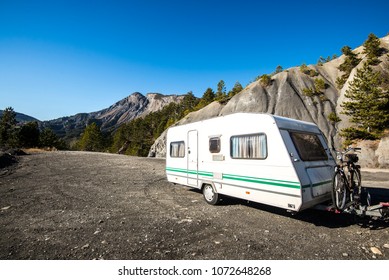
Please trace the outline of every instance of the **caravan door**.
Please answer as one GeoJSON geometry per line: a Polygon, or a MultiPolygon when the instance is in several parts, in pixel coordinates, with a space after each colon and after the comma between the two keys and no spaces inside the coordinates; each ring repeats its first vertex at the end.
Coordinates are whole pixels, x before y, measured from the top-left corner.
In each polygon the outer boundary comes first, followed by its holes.
{"type": "Polygon", "coordinates": [[[188,143],[187,172],[187,184],[192,186],[196,186],[197,188],[198,180],[198,131],[196,130],[190,130],[192,131],[188,131],[187,138],[188,136],[188,143]]]}
{"type": "Polygon", "coordinates": [[[281,130],[281,133],[288,150],[290,156],[301,183],[303,192],[309,188],[312,198],[328,194],[331,192],[333,171],[334,167],[334,162],[332,157],[328,150],[327,146],[322,135],[313,133],[305,132],[281,130]]]}

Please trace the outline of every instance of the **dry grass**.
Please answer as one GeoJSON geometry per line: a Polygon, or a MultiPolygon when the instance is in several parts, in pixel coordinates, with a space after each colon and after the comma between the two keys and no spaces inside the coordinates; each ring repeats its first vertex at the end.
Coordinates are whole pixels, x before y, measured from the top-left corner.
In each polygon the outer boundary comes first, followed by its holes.
{"type": "Polygon", "coordinates": [[[58,150],[55,148],[27,148],[22,150],[28,154],[33,154],[42,153],[56,151],[58,150]]]}

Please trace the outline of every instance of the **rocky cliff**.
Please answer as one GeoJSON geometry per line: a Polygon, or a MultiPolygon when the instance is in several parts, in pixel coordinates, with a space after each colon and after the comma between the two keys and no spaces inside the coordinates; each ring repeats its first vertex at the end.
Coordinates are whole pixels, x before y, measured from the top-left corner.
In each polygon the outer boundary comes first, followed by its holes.
{"type": "Polygon", "coordinates": [[[166,96],[158,93],[150,93],[145,96],[138,92],[136,92],[117,102],[108,108],[96,112],[88,113],[82,113],[67,117],[63,117],[58,119],[42,122],[40,126],[51,128],[58,135],[65,138],[71,138],[78,137],[89,123],[96,122],[101,128],[103,132],[106,132],[114,130],[122,124],[130,121],[138,117],[141,117],[151,112],[157,111],[161,109],[166,105],[172,102],[180,102],[184,96],[170,95],[166,96]]]}
{"type": "MultiPolygon", "coordinates": [[[[341,147],[341,140],[339,136],[340,129],[349,126],[348,118],[341,113],[342,109],[340,105],[345,99],[344,95],[358,68],[362,66],[366,59],[362,52],[364,47],[360,47],[354,50],[362,60],[359,64],[351,73],[349,78],[341,90],[337,89],[336,81],[343,73],[338,70],[338,66],[344,61],[344,55],[321,65],[310,65],[303,69],[299,67],[294,67],[272,76],[269,84],[265,85],[259,80],[250,84],[238,94],[233,97],[225,104],[214,102],[200,110],[189,114],[175,125],[183,124],[238,112],[261,112],[283,116],[305,121],[316,123],[328,140],[330,146],[337,148],[341,147]],[[314,89],[317,78],[323,80],[325,84],[320,93],[310,94],[308,89],[314,89]],[[341,122],[335,123],[329,120],[329,114],[334,113],[341,118],[341,122]]],[[[382,151],[388,151],[388,137],[374,144],[369,144],[369,147],[377,147],[363,152],[362,157],[362,165],[372,167],[389,167],[389,161],[388,156],[381,155],[382,151]]],[[[159,137],[151,148],[151,151],[161,158],[166,156],[166,132],[159,137]]],[[[380,59],[381,63],[376,67],[378,72],[383,70],[383,65],[389,61],[385,53],[380,59]]],[[[381,39],[381,47],[389,51],[389,35],[381,39]]]]}

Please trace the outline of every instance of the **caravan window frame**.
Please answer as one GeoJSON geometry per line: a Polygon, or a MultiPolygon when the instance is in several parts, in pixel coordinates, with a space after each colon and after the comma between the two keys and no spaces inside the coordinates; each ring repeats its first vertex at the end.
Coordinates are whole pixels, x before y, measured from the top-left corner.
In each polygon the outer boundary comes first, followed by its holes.
{"type": "Polygon", "coordinates": [[[289,131],[289,134],[295,148],[301,160],[310,162],[315,161],[327,161],[328,159],[328,155],[326,150],[321,140],[320,139],[319,134],[315,133],[306,132],[300,131],[289,131]],[[304,143],[300,142],[297,141],[301,141],[295,137],[293,136],[296,135],[301,135],[310,136],[314,136],[315,140],[315,144],[311,142],[312,145],[316,145],[316,147],[312,149],[308,150],[311,151],[307,153],[307,147],[309,147],[309,143],[305,142],[304,143]]]}
{"type": "Polygon", "coordinates": [[[268,152],[267,137],[266,133],[261,133],[263,132],[259,133],[246,134],[238,135],[232,135],[230,138],[230,155],[232,159],[236,159],[255,160],[265,160],[268,156],[268,152]],[[243,155],[241,156],[234,156],[234,148],[233,139],[236,138],[250,137],[251,136],[263,136],[264,150],[265,148],[264,155],[261,153],[260,157],[249,157],[243,155]]]}
{"type": "Polygon", "coordinates": [[[185,150],[185,141],[172,141],[174,142],[170,142],[170,151],[169,153],[171,158],[184,158],[186,153],[185,150]],[[178,145],[178,154],[173,154],[173,145],[178,145]],[[181,151],[183,151],[183,154],[180,154],[180,148],[181,149],[182,149],[181,151]],[[183,145],[183,147],[180,147],[180,145],[183,145]]]}
{"type": "Polygon", "coordinates": [[[221,149],[221,141],[220,137],[210,137],[209,140],[209,149],[210,153],[220,153],[221,149]],[[212,144],[213,141],[218,143],[215,144],[212,144]]]}

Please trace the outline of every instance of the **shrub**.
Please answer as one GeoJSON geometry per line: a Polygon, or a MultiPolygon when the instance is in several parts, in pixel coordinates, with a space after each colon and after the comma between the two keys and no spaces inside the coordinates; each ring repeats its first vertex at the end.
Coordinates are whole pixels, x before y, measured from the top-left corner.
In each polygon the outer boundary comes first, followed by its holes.
{"type": "Polygon", "coordinates": [[[334,123],[340,122],[341,120],[337,115],[335,112],[331,112],[328,116],[328,120],[334,123]]]}
{"type": "Polygon", "coordinates": [[[260,81],[262,85],[263,86],[265,87],[271,85],[272,80],[270,76],[266,74],[265,74],[260,77],[260,81]]]}

